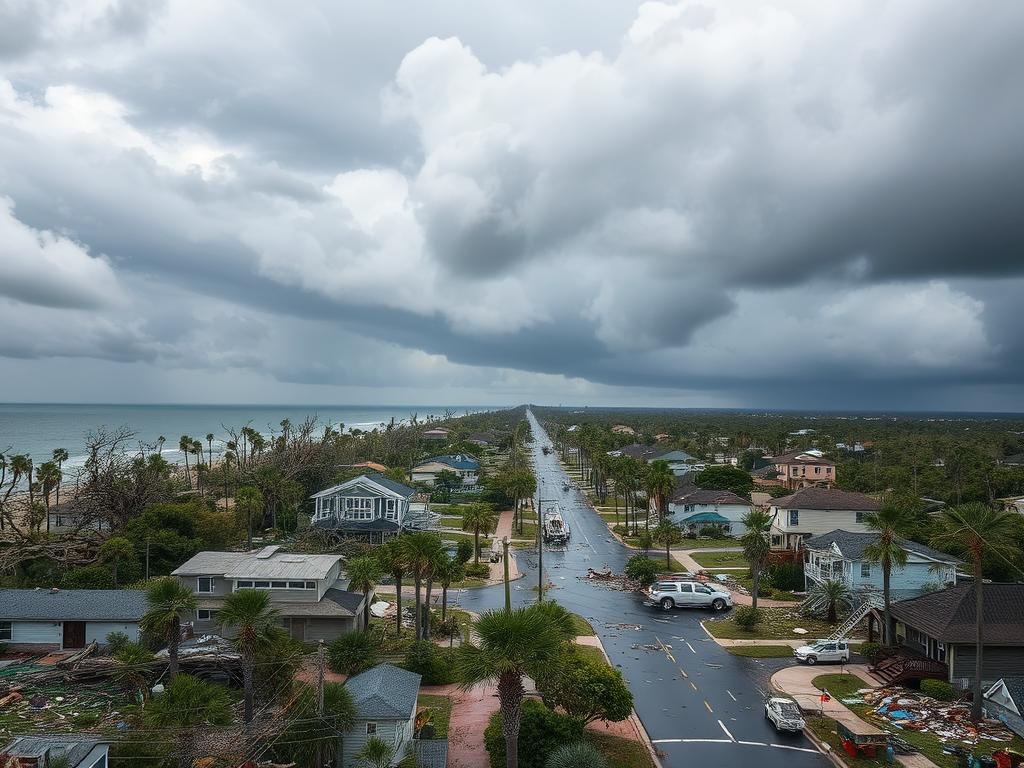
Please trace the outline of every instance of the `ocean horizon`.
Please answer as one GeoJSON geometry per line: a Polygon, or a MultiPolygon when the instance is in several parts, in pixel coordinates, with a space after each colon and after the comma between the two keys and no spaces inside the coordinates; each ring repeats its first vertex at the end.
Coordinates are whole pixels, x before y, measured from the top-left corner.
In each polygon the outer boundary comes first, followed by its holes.
{"type": "Polygon", "coordinates": [[[181,436],[186,434],[201,441],[207,446],[206,435],[212,432],[214,454],[220,453],[229,437],[227,429],[250,426],[265,435],[280,430],[280,422],[287,418],[294,424],[314,416],[321,424],[368,430],[391,421],[408,422],[415,415],[418,420],[442,416],[448,411],[461,415],[506,407],[473,405],[448,406],[438,405],[328,405],[182,404],[8,403],[0,403],[0,454],[27,454],[37,462],[49,460],[55,447],[67,450],[70,460],[64,464],[65,472],[85,463],[86,435],[101,428],[112,429],[125,428],[133,432],[135,443],[155,444],[161,435],[167,438],[162,452],[169,461],[176,462],[182,457],[177,445],[181,436]]]}

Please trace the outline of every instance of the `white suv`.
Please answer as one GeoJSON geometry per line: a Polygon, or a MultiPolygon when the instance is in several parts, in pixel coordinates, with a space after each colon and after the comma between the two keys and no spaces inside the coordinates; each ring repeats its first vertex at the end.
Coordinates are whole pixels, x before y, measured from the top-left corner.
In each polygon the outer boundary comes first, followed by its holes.
{"type": "Polygon", "coordinates": [[[701,607],[710,608],[715,611],[721,611],[732,606],[732,598],[730,593],[722,588],[698,582],[677,581],[661,581],[651,585],[646,592],[652,604],[658,605],[664,610],[670,610],[674,607],[701,607]]]}
{"type": "Polygon", "coordinates": [[[794,650],[794,655],[797,661],[813,665],[819,662],[837,662],[848,663],[850,659],[850,650],[848,641],[819,640],[811,644],[802,646],[794,650]]]}

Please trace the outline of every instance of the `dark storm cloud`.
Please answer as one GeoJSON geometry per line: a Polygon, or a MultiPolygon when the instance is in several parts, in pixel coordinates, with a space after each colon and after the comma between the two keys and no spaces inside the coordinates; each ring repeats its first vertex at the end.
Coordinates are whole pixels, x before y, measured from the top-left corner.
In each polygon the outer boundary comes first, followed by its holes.
{"type": "Polygon", "coordinates": [[[0,354],[22,358],[78,355],[183,368],[245,368],[293,385],[387,386],[388,368],[437,388],[461,379],[483,388],[495,369],[535,373],[534,386],[550,388],[567,379],[651,391],[700,390],[743,402],[827,404],[828,398],[881,402],[1019,387],[1024,356],[1015,316],[1024,274],[1024,104],[1012,97],[1024,59],[1024,7],[1000,4],[984,15],[950,1],[879,4],[876,8],[651,3],[623,14],[624,4],[584,29],[562,25],[572,10],[533,6],[461,7],[397,18],[373,7],[305,6],[287,14],[222,5],[96,4],[79,13],[9,3],[2,8],[26,42],[9,44],[10,85],[0,75],[0,189],[15,202],[10,226],[23,233],[49,232],[76,255],[71,265],[104,273],[48,283],[19,254],[0,253],[21,304],[100,308],[70,344],[59,338],[59,317],[49,317],[31,343],[8,344],[0,354]],[[99,53],[82,66],[69,30],[89,29],[99,53]],[[373,371],[341,365],[347,354],[375,358],[373,371]],[[46,48],[68,54],[46,60],[31,53],[46,48]]]}

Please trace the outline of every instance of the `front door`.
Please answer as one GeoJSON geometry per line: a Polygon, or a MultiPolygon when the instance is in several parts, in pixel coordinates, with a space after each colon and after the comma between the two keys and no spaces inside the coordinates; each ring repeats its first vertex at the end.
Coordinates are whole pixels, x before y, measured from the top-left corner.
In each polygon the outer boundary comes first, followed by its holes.
{"type": "Polygon", "coordinates": [[[85,622],[77,621],[65,621],[63,624],[63,649],[77,649],[85,647],[85,639],[86,631],[85,622]]]}
{"type": "Polygon", "coordinates": [[[305,641],[305,633],[306,619],[302,618],[291,618],[289,630],[292,638],[299,641],[305,641]]]}

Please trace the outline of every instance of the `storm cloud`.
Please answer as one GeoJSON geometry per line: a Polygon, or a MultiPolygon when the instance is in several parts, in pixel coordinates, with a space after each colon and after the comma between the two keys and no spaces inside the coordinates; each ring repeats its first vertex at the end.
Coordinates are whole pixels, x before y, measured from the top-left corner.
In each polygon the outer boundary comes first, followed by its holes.
{"type": "Polygon", "coordinates": [[[527,401],[800,407],[926,407],[1015,410],[1024,405],[1020,299],[1024,292],[1024,108],[1018,78],[1024,67],[1024,6],[954,2],[613,2],[595,19],[588,3],[447,3],[437,9],[311,4],[288,10],[221,2],[39,4],[0,0],[0,191],[0,352],[10,373],[0,385],[0,399],[163,399],[164,388],[125,383],[210,377],[200,399],[494,403],[527,401]],[[244,398],[227,383],[244,376],[244,398]]]}

